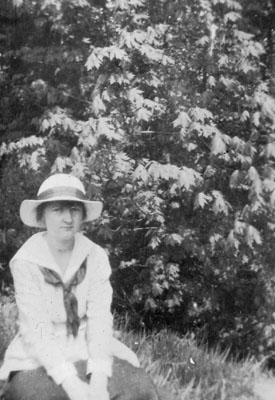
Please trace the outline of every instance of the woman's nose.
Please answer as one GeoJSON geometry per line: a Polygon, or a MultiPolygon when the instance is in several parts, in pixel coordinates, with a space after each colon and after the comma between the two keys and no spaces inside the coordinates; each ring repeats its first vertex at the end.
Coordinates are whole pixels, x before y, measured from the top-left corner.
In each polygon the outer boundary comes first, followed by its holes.
{"type": "Polygon", "coordinates": [[[72,220],[71,210],[68,208],[64,208],[63,213],[63,219],[67,222],[71,222],[72,220]]]}

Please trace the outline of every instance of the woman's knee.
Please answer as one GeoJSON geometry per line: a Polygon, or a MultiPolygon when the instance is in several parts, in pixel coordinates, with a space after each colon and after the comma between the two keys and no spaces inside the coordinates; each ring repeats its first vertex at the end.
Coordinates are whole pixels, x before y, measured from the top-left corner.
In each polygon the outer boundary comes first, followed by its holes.
{"type": "Polygon", "coordinates": [[[68,398],[61,386],[56,385],[52,379],[47,375],[46,371],[42,368],[38,368],[38,369],[26,371],[20,371],[14,374],[10,378],[5,388],[4,395],[4,400],[68,400],[68,398]]]}
{"type": "Polygon", "coordinates": [[[115,359],[113,366],[113,373],[112,377],[109,382],[110,399],[129,400],[159,400],[158,394],[154,384],[152,380],[145,372],[142,368],[137,368],[125,361],[117,359],[115,359]]]}

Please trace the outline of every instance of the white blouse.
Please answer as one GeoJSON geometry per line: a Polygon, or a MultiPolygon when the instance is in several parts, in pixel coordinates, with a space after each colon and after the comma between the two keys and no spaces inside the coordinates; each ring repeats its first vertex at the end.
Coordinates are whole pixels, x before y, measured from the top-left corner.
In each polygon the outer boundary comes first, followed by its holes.
{"type": "Polygon", "coordinates": [[[112,359],[114,355],[126,359],[134,365],[139,367],[139,362],[133,352],[120,342],[113,338],[113,318],[110,310],[112,299],[112,289],[109,281],[111,270],[107,255],[104,250],[86,237],[79,233],[75,236],[75,243],[70,262],[63,277],[60,270],[51,253],[44,236],[46,232],[40,232],[28,239],[11,260],[10,267],[14,281],[15,293],[19,319],[18,318],[19,331],[8,347],[0,373],[0,379],[7,379],[11,371],[32,369],[43,366],[56,383],[60,384],[69,376],[77,373],[73,363],[79,360],[87,360],[87,373],[100,370],[110,377],[112,372],[112,359]],[[39,267],[45,267],[58,273],[65,284],[70,280],[87,257],[87,268],[85,278],[78,286],[74,286],[72,290],[78,301],[78,314],[81,320],[77,337],[67,336],[66,321],[66,314],[63,297],[63,288],[46,283],[44,276],[39,267]]]}

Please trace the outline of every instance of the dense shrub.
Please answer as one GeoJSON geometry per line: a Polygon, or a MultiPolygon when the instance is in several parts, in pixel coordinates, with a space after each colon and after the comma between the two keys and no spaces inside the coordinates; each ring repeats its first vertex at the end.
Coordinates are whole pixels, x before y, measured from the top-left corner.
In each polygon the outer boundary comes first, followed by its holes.
{"type": "Polygon", "coordinates": [[[214,0],[180,1],[94,1],[90,0],[28,1],[16,0],[16,9],[6,0],[0,6],[4,16],[4,23],[0,29],[0,135],[1,183],[0,248],[1,279],[10,285],[8,259],[32,231],[24,229],[18,218],[18,207],[23,198],[34,196],[41,181],[52,172],[71,172],[85,181],[90,198],[104,200],[104,211],[101,218],[86,229],[87,235],[104,246],[109,253],[113,268],[114,309],[130,313],[133,326],[152,328],[170,325],[182,332],[194,330],[212,343],[218,341],[240,353],[268,354],[274,350],[274,211],[274,126],[275,120],[273,46],[268,39],[273,27],[266,15],[274,12],[274,6],[266,2],[247,2],[214,0]],[[260,32],[258,23],[261,19],[266,28],[260,32]]]}

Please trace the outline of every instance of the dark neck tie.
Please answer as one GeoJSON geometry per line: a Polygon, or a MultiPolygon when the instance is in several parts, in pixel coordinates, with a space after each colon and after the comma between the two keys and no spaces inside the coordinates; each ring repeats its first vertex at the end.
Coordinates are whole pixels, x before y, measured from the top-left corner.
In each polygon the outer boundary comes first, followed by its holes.
{"type": "Polygon", "coordinates": [[[50,269],[41,266],[41,270],[47,283],[57,287],[60,286],[63,288],[63,294],[64,304],[67,316],[66,325],[68,335],[72,334],[75,338],[77,335],[80,323],[80,319],[78,315],[78,302],[76,297],[72,291],[73,287],[79,285],[83,280],[85,278],[87,265],[86,264],[87,259],[85,259],[78,270],[69,282],[65,284],[62,281],[58,273],[50,269]]]}

